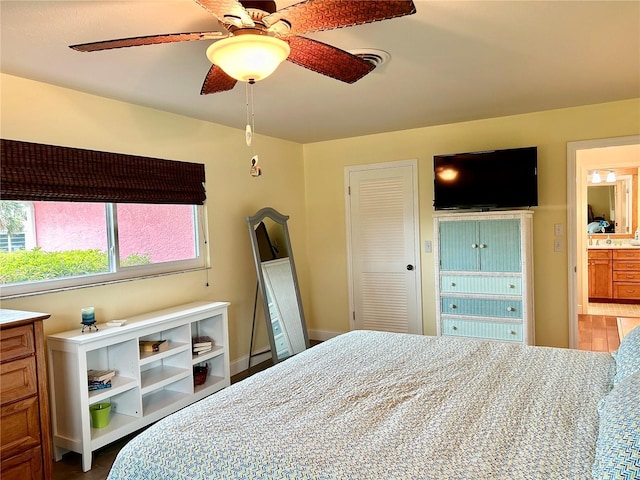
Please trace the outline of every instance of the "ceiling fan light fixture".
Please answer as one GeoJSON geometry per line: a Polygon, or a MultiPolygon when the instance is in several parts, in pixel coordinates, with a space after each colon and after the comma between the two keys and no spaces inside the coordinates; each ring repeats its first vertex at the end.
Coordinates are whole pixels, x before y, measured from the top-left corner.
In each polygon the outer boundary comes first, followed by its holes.
{"type": "Polygon", "coordinates": [[[608,183],[612,183],[616,182],[616,176],[614,171],[609,171],[606,178],[606,182],[608,183]]]}
{"type": "Polygon", "coordinates": [[[591,180],[591,183],[596,184],[598,184],[602,182],[602,180],[601,176],[597,170],[593,172],[591,180]]]}
{"type": "Polygon", "coordinates": [[[290,52],[289,44],[283,40],[265,35],[253,34],[242,34],[217,41],[208,47],[206,54],[211,63],[218,66],[231,77],[239,81],[250,82],[260,81],[273,73],[282,61],[286,59],[290,52]]]}

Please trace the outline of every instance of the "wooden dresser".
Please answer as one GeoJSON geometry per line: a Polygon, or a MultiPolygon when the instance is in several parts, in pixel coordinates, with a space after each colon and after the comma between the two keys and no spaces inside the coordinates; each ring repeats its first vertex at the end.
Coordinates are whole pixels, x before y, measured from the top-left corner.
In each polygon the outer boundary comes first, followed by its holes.
{"type": "Polygon", "coordinates": [[[629,300],[640,300],[640,249],[613,249],[613,297],[616,299],[629,300]]]}
{"type": "Polygon", "coordinates": [[[0,409],[1,413],[0,426],[0,471],[3,480],[21,480],[48,479],[52,478],[51,438],[43,326],[42,322],[51,315],[42,313],[0,309],[0,409]]]}

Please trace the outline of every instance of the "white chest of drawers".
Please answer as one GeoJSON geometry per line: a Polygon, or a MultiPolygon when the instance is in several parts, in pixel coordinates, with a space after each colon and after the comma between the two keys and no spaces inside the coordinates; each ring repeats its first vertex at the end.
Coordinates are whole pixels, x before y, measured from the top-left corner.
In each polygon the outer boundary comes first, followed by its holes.
{"type": "Polygon", "coordinates": [[[532,227],[533,212],[528,210],[513,211],[434,214],[435,243],[436,311],[438,335],[470,337],[529,344],[534,344],[533,282],[532,227]]]}

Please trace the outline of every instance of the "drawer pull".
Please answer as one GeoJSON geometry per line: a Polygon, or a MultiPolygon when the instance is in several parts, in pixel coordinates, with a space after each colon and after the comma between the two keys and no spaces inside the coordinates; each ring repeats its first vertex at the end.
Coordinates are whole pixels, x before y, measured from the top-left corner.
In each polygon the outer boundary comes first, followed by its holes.
{"type": "Polygon", "coordinates": [[[506,310],[509,312],[514,312],[515,310],[515,308],[510,306],[509,308],[508,306],[506,310]]]}
{"type": "Polygon", "coordinates": [[[511,335],[516,335],[516,332],[514,330],[510,330],[509,333],[511,335]]]}
{"type": "Polygon", "coordinates": [[[450,285],[451,287],[455,287],[456,285],[456,283],[455,282],[451,282],[450,285]]]}
{"type": "Polygon", "coordinates": [[[515,285],[513,284],[509,284],[509,288],[511,289],[515,289],[515,285]]]}
{"type": "Polygon", "coordinates": [[[449,307],[452,309],[456,309],[457,307],[457,305],[455,304],[449,304],[449,307]]]}
{"type": "Polygon", "coordinates": [[[450,328],[455,331],[459,328],[458,327],[454,325],[455,326],[453,326],[450,328]]]}
{"type": "Polygon", "coordinates": [[[474,248],[478,248],[478,245],[474,243],[474,244],[471,245],[471,248],[476,249],[474,248]]]}
{"type": "Polygon", "coordinates": [[[486,244],[479,244],[479,248],[484,249],[482,248],[486,248],[486,244]]]}

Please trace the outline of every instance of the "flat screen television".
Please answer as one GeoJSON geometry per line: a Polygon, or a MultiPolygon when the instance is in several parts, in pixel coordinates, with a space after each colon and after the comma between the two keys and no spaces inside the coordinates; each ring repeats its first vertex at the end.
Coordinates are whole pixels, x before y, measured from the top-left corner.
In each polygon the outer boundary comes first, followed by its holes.
{"type": "Polygon", "coordinates": [[[537,175],[537,146],[520,148],[438,155],[434,155],[434,201],[433,205],[436,210],[457,209],[478,209],[483,210],[538,206],[537,175]]]}

